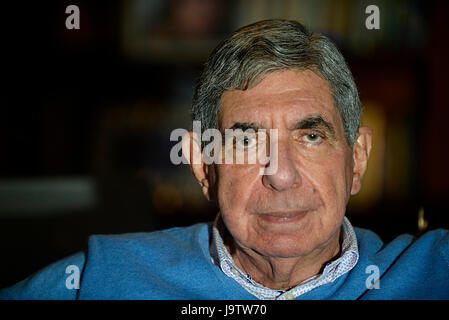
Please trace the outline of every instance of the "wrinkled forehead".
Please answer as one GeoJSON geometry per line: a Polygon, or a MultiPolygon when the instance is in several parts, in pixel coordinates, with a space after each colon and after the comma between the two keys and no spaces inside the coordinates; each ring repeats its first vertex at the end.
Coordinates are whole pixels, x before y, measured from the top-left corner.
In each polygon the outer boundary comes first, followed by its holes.
{"type": "Polygon", "coordinates": [[[343,130],[343,125],[339,114],[334,102],[330,86],[327,81],[312,71],[308,70],[301,71],[297,70],[283,70],[268,75],[254,86],[246,90],[233,90],[225,91],[221,98],[221,102],[219,118],[219,129],[230,128],[234,122],[242,122],[257,123],[263,127],[270,128],[281,122],[288,126],[293,125],[302,118],[319,115],[327,121],[332,123],[343,130]]]}

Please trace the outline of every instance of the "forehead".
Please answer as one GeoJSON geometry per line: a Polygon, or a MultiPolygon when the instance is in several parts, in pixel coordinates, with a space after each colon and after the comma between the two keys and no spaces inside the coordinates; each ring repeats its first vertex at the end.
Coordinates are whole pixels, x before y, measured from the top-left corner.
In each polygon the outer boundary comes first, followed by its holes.
{"type": "Polygon", "coordinates": [[[283,71],[278,71],[267,76],[255,86],[245,90],[231,90],[224,92],[221,99],[220,122],[220,128],[227,128],[231,126],[236,122],[256,122],[267,128],[273,126],[281,121],[288,125],[293,124],[305,117],[313,115],[320,115],[328,121],[336,124],[341,122],[337,109],[335,108],[330,86],[327,81],[322,78],[312,71],[308,70],[287,70],[283,71]]]}

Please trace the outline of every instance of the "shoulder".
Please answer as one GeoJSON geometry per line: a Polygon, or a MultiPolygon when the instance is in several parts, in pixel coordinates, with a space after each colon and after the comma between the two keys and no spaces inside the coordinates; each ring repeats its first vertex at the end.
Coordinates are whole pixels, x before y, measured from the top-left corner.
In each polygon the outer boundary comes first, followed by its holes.
{"type": "Polygon", "coordinates": [[[408,234],[404,234],[387,243],[383,243],[381,239],[374,233],[368,230],[358,229],[357,234],[359,242],[359,261],[355,269],[361,286],[365,285],[366,289],[363,298],[368,299],[448,299],[449,278],[446,276],[449,272],[449,231],[442,229],[430,231],[419,237],[408,234]],[[379,284],[378,290],[371,290],[365,282],[375,276],[379,284]],[[377,270],[374,275],[370,276],[371,270],[377,270]]]}
{"type": "Polygon", "coordinates": [[[90,238],[85,266],[79,297],[81,299],[95,299],[150,298],[172,297],[180,294],[180,287],[186,284],[186,279],[208,277],[203,274],[207,269],[206,265],[210,264],[209,245],[209,224],[203,223],[187,227],[181,227],[146,233],[135,233],[116,235],[95,235],[90,238]]]}
{"type": "Polygon", "coordinates": [[[449,267],[449,230],[443,229],[435,229],[437,230],[430,231],[426,233],[414,241],[413,244],[415,250],[419,252],[423,255],[427,255],[431,254],[436,255],[443,260],[446,266],[449,267]]]}
{"type": "Polygon", "coordinates": [[[388,243],[384,243],[380,237],[375,233],[369,230],[361,228],[354,228],[357,236],[359,249],[362,253],[367,253],[371,255],[391,255],[395,257],[406,252],[412,252],[416,255],[426,255],[430,253],[436,255],[440,255],[447,261],[449,261],[449,230],[443,229],[438,229],[430,231],[418,237],[408,234],[404,234],[400,235],[388,243]]]}
{"type": "Polygon", "coordinates": [[[200,245],[203,245],[209,241],[209,224],[205,223],[200,223],[187,227],[177,227],[158,231],[137,233],[132,233],[116,235],[94,235],[89,238],[88,247],[89,252],[100,251],[107,251],[109,254],[114,253],[131,253],[135,254],[144,253],[148,253],[148,250],[158,251],[163,250],[166,254],[172,250],[176,251],[196,248],[200,245]]]}
{"type": "Polygon", "coordinates": [[[133,233],[114,235],[94,235],[89,237],[87,249],[84,251],[58,261],[46,267],[13,286],[0,291],[0,299],[40,299],[44,300],[55,299],[76,299],[100,293],[104,297],[108,296],[100,290],[103,286],[106,291],[116,292],[118,286],[130,290],[145,278],[149,278],[183,268],[191,270],[184,265],[189,262],[198,264],[204,258],[209,242],[209,224],[202,223],[186,227],[181,227],[151,232],[133,233]],[[128,286],[123,286],[126,281],[130,282],[128,286]]]}
{"type": "Polygon", "coordinates": [[[80,252],[53,263],[31,275],[25,279],[10,287],[0,290],[0,300],[42,300],[65,299],[76,299],[81,275],[85,262],[85,257],[84,253],[80,252]]]}
{"type": "Polygon", "coordinates": [[[202,260],[209,251],[209,224],[201,223],[186,227],[180,227],[145,233],[146,232],[115,235],[95,235],[90,237],[88,242],[87,259],[87,271],[91,276],[96,275],[105,278],[105,269],[111,276],[114,270],[136,270],[160,267],[164,264],[168,266],[176,263],[179,267],[185,260],[202,260]]]}

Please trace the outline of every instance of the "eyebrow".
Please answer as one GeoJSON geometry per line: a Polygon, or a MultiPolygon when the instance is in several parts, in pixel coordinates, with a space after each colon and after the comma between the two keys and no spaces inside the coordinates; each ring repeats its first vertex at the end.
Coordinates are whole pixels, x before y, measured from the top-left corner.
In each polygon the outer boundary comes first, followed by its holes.
{"type": "Polygon", "coordinates": [[[228,129],[237,130],[235,129],[240,129],[243,131],[245,131],[249,129],[256,131],[260,129],[260,127],[259,125],[255,123],[241,122],[236,122],[228,129]]]}
{"type": "Polygon", "coordinates": [[[310,129],[323,130],[328,133],[331,137],[335,137],[335,130],[332,124],[321,117],[321,115],[314,115],[316,116],[311,116],[303,119],[299,121],[293,126],[293,130],[302,129],[310,129]]]}
{"type": "MultiPolygon", "coordinates": [[[[335,129],[331,123],[323,119],[321,115],[313,115],[315,116],[310,116],[303,119],[299,121],[293,126],[293,130],[304,129],[309,129],[322,130],[326,132],[331,138],[335,138],[335,129]]],[[[250,129],[257,131],[262,127],[256,123],[242,122],[235,122],[229,129],[235,130],[236,129],[240,129],[243,131],[250,129]]]]}

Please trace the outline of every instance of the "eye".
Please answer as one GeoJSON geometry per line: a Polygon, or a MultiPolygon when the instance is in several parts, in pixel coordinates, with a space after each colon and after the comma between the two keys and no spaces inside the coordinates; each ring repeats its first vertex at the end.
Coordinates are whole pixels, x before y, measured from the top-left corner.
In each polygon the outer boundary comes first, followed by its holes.
{"type": "Polygon", "coordinates": [[[304,136],[304,140],[305,138],[306,142],[311,143],[316,143],[320,141],[321,140],[321,136],[315,133],[309,133],[304,136]]]}
{"type": "Polygon", "coordinates": [[[247,135],[242,138],[238,139],[236,139],[236,143],[237,147],[247,149],[251,148],[255,146],[257,142],[257,139],[255,135],[247,136],[247,135]]]}

